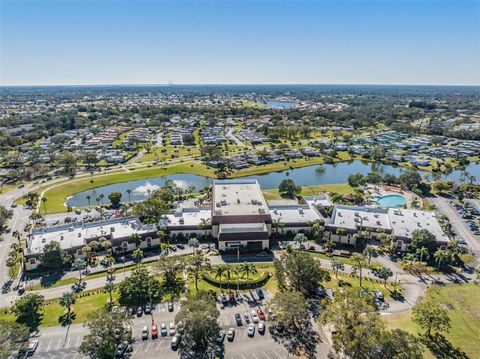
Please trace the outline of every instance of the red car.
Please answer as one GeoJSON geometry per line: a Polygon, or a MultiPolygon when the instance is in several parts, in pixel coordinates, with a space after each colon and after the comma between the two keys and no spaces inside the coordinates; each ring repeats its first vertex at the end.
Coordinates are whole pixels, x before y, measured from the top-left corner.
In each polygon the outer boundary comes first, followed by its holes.
{"type": "Polygon", "coordinates": [[[264,312],[262,311],[260,307],[257,306],[256,309],[256,311],[260,320],[263,320],[261,321],[265,320],[266,317],[264,312]]]}
{"type": "Polygon", "coordinates": [[[152,339],[158,338],[158,329],[156,325],[152,325],[151,330],[151,335],[152,339]]]}

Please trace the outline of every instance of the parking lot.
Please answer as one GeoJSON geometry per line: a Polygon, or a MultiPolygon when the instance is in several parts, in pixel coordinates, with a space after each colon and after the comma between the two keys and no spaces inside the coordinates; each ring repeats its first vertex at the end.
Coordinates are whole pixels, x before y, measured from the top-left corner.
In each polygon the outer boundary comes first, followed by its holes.
{"type": "MultiPolygon", "coordinates": [[[[287,358],[288,354],[282,345],[274,341],[270,335],[267,322],[266,332],[261,334],[257,330],[259,324],[255,324],[255,333],[252,337],[247,334],[247,325],[243,317],[246,312],[250,313],[257,306],[262,307],[262,301],[254,302],[250,294],[250,302],[244,299],[237,302],[233,305],[229,304],[223,310],[219,304],[220,313],[219,324],[222,329],[226,331],[230,328],[235,328],[236,333],[233,341],[224,340],[224,357],[230,359],[274,359],[287,358]],[[243,323],[241,326],[237,325],[235,318],[236,313],[241,314],[243,323]]],[[[141,335],[142,329],[145,325],[150,329],[153,321],[160,329],[161,323],[166,323],[167,327],[174,319],[180,308],[179,303],[174,303],[174,310],[170,312],[166,303],[161,303],[156,306],[151,314],[144,314],[140,317],[134,317],[132,321],[132,329],[134,338],[133,349],[131,353],[131,358],[178,358],[178,352],[171,348],[172,335],[160,336],[156,339],[152,339],[150,335],[148,340],[142,340],[141,335]]],[[[67,327],[52,327],[42,329],[36,338],[40,341],[33,358],[63,359],[65,358],[78,359],[86,357],[77,351],[87,330],[81,324],[70,325],[67,332],[67,327]]],[[[258,300],[256,293],[252,295],[258,300]]]]}

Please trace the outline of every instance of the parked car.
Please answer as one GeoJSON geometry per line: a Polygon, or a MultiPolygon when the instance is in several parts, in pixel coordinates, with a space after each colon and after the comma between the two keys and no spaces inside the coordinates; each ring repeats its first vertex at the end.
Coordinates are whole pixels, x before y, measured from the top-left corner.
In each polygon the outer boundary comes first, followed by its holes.
{"type": "Polygon", "coordinates": [[[175,328],[175,326],[174,322],[170,322],[169,325],[169,334],[170,336],[174,336],[176,331],[175,328]]]}
{"type": "Polygon", "coordinates": [[[26,352],[27,356],[29,356],[33,355],[36,350],[38,346],[39,341],[37,340],[33,340],[29,342],[26,352]]]}
{"type": "Polygon", "coordinates": [[[151,314],[152,310],[152,305],[149,303],[147,303],[144,310],[145,314],[151,314]]]}
{"type": "Polygon", "coordinates": [[[220,330],[220,331],[217,337],[216,338],[216,342],[218,343],[222,343],[224,340],[226,334],[224,330],[220,330]]]}
{"type": "Polygon", "coordinates": [[[168,310],[169,312],[173,312],[174,310],[174,303],[171,301],[169,301],[168,304],[168,310]]]}
{"type": "Polygon", "coordinates": [[[180,334],[176,334],[172,339],[171,343],[171,347],[172,349],[176,349],[178,346],[181,340],[181,336],[180,334]]]}
{"type": "Polygon", "coordinates": [[[123,342],[119,344],[115,352],[115,358],[124,358],[125,355],[129,349],[129,344],[127,341],[123,341],[123,342]]]}
{"type": "Polygon", "coordinates": [[[136,313],[137,315],[137,317],[141,317],[143,313],[143,309],[140,305],[137,309],[136,313]]]}
{"type": "Polygon", "coordinates": [[[234,315],[236,323],[238,326],[242,326],[243,324],[241,315],[238,313],[237,313],[234,315]]]}
{"type": "Polygon", "coordinates": [[[255,333],[255,325],[252,323],[248,325],[248,327],[247,332],[248,336],[253,337],[255,333]]]}
{"type": "Polygon", "coordinates": [[[375,290],[374,293],[375,299],[379,300],[380,301],[384,301],[384,297],[383,293],[379,290],[375,290]]]}
{"type": "Polygon", "coordinates": [[[147,340],[149,336],[149,330],[147,326],[144,326],[142,330],[142,335],[141,333],[142,340],[147,340]]]}
{"type": "Polygon", "coordinates": [[[160,329],[162,337],[163,336],[167,336],[168,333],[166,323],[162,322],[164,323],[161,323],[161,329],[160,329]]]}
{"type": "Polygon", "coordinates": [[[256,311],[260,320],[265,320],[265,315],[263,311],[262,311],[260,307],[257,306],[256,309],[256,311]]]}
{"type": "Polygon", "coordinates": [[[229,328],[227,332],[227,338],[229,341],[233,341],[235,336],[235,329],[233,328],[229,328]]]}
{"type": "Polygon", "coordinates": [[[259,322],[259,318],[257,312],[254,310],[251,311],[251,316],[253,323],[257,323],[259,322]]]}
{"type": "Polygon", "coordinates": [[[250,317],[248,313],[249,312],[245,312],[244,314],[244,318],[246,323],[250,323],[250,317]]]}
{"type": "Polygon", "coordinates": [[[154,339],[158,338],[158,330],[157,325],[153,324],[151,327],[151,335],[152,339],[154,339]]]}
{"type": "Polygon", "coordinates": [[[185,250],[185,245],[183,244],[177,244],[176,247],[183,250],[184,248],[185,250]]]}
{"type": "Polygon", "coordinates": [[[263,321],[259,322],[258,327],[258,332],[263,335],[265,333],[266,325],[265,327],[265,323],[266,322],[263,321]]]}
{"type": "Polygon", "coordinates": [[[261,288],[257,288],[256,291],[257,294],[260,300],[263,300],[265,298],[263,290],[261,288]]]}

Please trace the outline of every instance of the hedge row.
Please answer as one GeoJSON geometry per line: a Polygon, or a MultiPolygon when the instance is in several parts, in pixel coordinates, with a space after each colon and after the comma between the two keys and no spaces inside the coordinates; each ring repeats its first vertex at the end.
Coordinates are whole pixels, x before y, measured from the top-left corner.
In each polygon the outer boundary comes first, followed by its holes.
{"type": "Polygon", "coordinates": [[[238,282],[238,287],[237,285],[237,281],[232,281],[228,282],[223,280],[221,281],[212,277],[207,274],[202,275],[204,280],[208,283],[216,287],[221,287],[226,289],[230,289],[234,290],[238,288],[243,290],[244,289],[249,289],[264,286],[271,276],[270,272],[264,272],[260,278],[251,280],[238,282]]]}

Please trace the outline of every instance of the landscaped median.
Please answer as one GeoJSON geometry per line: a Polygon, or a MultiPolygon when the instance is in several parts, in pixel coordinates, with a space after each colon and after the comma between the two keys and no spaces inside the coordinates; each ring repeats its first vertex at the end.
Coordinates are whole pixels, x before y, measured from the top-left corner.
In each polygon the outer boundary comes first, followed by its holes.
{"type": "Polygon", "coordinates": [[[270,272],[263,272],[258,278],[248,279],[248,280],[241,278],[237,278],[234,280],[219,280],[212,277],[211,275],[204,273],[202,277],[208,283],[219,288],[228,289],[234,290],[238,288],[239,290],[252,289],[265,285],[272,275],[270,272]]]}

